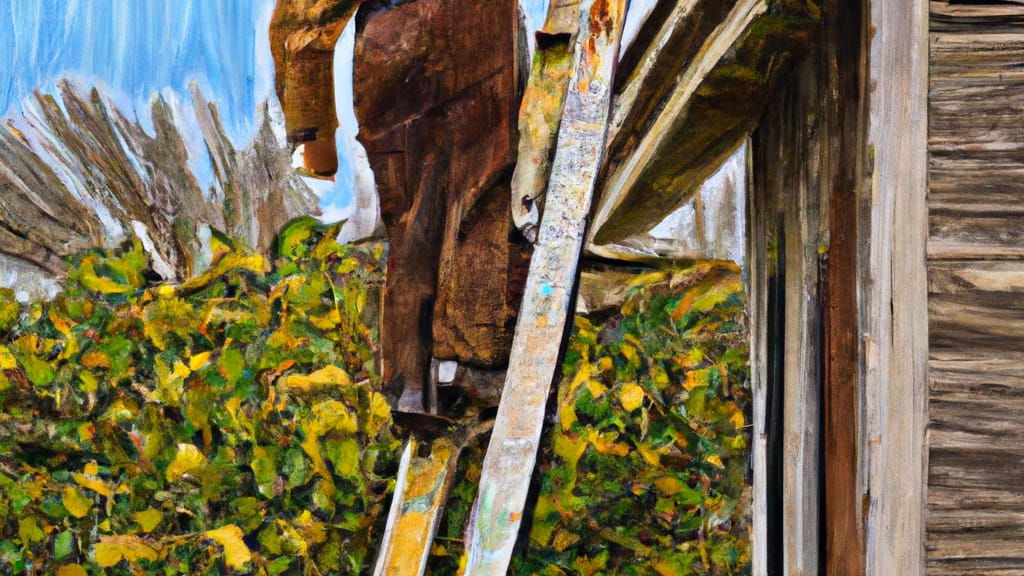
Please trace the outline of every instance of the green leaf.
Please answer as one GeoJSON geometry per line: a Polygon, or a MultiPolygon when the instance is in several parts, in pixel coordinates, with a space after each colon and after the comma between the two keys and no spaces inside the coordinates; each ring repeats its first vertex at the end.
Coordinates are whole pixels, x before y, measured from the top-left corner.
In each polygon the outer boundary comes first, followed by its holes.
{"type": "Polygon", "coordinates": [[[71,530],[64,530],[58,535],[54,542],[54,557],[59,560],[63,559],[71,555],[74,550],[74,536],[71,530]]]}

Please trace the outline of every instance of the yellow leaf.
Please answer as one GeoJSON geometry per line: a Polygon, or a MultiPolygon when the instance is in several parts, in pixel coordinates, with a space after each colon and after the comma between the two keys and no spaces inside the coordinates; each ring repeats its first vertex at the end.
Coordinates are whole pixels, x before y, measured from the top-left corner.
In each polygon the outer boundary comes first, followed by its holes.
{"type": "Polygon", "coordinates": [[[639,444],[637,448],[638,453],[642,456],[645,461],[653,466],[661,466],[660,456],[662,455],[656,450],[650,448],[643,444],[639,444]]]}
{"type": "Polygon", "coordinates": [[[113,495],[112,490],[100,479],[83,474],[77,473],[73,473],[73,478],[79,485],[109,498],[113,495]]]}
{"type": "Polygon", "coordinates": [[[623,386],[620,393],[620,403],[627,412],[631,412],[641,406],[645,395],[644,390],[638,385],[630,383],[623,386]]]}
{"type": "Polygon", "coordinates": [[[721,459],[718,455],[712,455],[707,458],[708,462],[720,468],[724,468],[724,465],[721,459]]]}
{"type": "Polygon", "coordinates": [[[78,564],[71,564],[59,567],[55,575],[56,576],[89,576],[88,574],[82,566],[78,564]]]}
{"type": "Polygon", "coordinates": [[[730,417],[729,420],[735,425],[737,429],[742,428],[746,425],[745,417],[742,410],[736,409],[730,417]]]}
{"type": "Polygon", "coordinates": [[[326,331],[334,329],[343,321],[337,308],[333,308],[326,314],[322,316],[310,316],[309,321],[313,326],[321,330],[326,331]]]}
{"type": "MultiPolygon", "coordinates": [[[[29,516],[18,520],[18,535],[23,545],[27,547],[36,542],[40,542],[46,539],[46,534],[33,517],[29,516]]],[[[44,527],[46,526],[44,522],[44,527]]]]}
{"type": "Polygon", "coordinates": [[[636,349],[632,346],[627,344],[623,344],[620,349],[620,351],[625,358],[631,363],[638,362],[638,357],[636,349]]]}
{"type": "Polygon", "coordinates": [[[81,383],[81,389],[85,392],[90,394],[94,392],[98,389],[98,380],[91,372],[85,371],[81,371],[79,374],[79,379],[81,383]]]}
{"type": "Polygon", "coordinates": [[[159,296],[166,298],[173,297],[175,294],[175,290],[173,286],[167,285],[165,284],[158,287],[156,291],[159,296]]]}
{"type": "Polygon", "coordinates": [[[151,532],[159,525],[163,517],[161,511],[151,508],[143,511],[137,512],[133,515],[135,522],[139,524],[143,532],[151,532]]]}
{"type": "Polygon", "coordinates": [[[567,530],[559,530],[555,535],[551,546],[559,553],[563,552],[570,546],[576,543],[580,540],[579,536],[567,530]]]}
{"type": "Polygon", "coordinates": [[[314,419],[313,425],[319,433],[323,433],[334,430],[345,433],[353,433],[357,431],[357,425],[356,418],[343,403],[335,400],[328,400],[315,403],[312,408],[312,412],[314,419]]]}
{"type": "Polygon", "coordinates": [[[177,480],[186,474],[196,471],[204,465],[205,461],[205,457],[199,449],[194,445],[186,443],[179,443],[177,446],[178,450],[175,458],[166,469],[166,476],[167,480],[172,482],[177,480]]]}
{"type": "Polygon", "coordinates": [[[370,411],[369,418],[366,418],[363,424],[364,429],[363,432],[371,436],[375,435],[391,421],[391,408],[384,395],[377,392],[370,392],[370,411]]]}
{"type": "Polygon", "coordinates": [[[294,524],[303,537],[308,543],[317,544],[324,543],[327,539],[327,534],[326,525],[322,522],[315,520],[309,510],[306,510],[295,519],[294,524]]]}
{"type": "Polygon", "coordinates": [[[99,469],[98,465],[95,461],[91,461],[86,463],[83,469],[84,474],[88,475],[95,476],[99,473],[99,469]]]}
{"type": "Polygon", "coordinates": [[[586,380],[586,386],[592,397],[596,399],[600,398],[604,395],[607,390],[607,388],[604,384],[597,380],[593,379],[586,380]]]}
{"type": "Polygon", "coordinates": [[[707,370],[692,370],[686,373],[686,380],[683,385],[688,392],[692,391],[698,387],[705,387],[708,385],[707,378],[707,370]]]}
{"type": "Polygon", "coordinates": [[[677,478],[670,476],[665,476],[655,480],[654,483],[663,494],[667,496],[672,496],[683,490],[683,485],[677,478]]]}
{"type": "Polygon", "coordinates": [[[66,343],[64,349],[58,358],[67,359],[76,354],[79,350],[79,346],[75,337],[72,331],[72,327],[76,325],[74,322],[57,314],[55,310],[51,309],[48,316],[55,329],[65,337],[66,343]]]}
{"type": "Polygon", "coordinates": [[[590,429],[587,435],[587,439],[594,447],[597,452],[603,455],[625,456],[629,453],[629,449],[628,445],[621,443],[617,443],[614,441],[618,436],[618,432],[600,433],[594,429],[590,429]]]}
{"type": "Polygon", "coordinates": [[[91,351],[82,355],[80,361],[84,367],[89,369],[102,368],[111,369],[111,362],[108,355],[100,351],[91,351]]]}
{"type": "Polygon", "coordinates": [[[14,369],[18,366],[14,356],[6,346],[0,345],[0,370],[14,369]]]}
{"type": "Polygon", "coordinates": [[[189,367],[192,372],[196,371],[208,364],[211,355],[211,351],[208,351],[193,355],[189,360],[189,367]]]}
{"type": "Polygon", "coordinates": [[[123,560],[133,563],[140,560],[157,561],[161,555],[158,551],[143,540],[135,536],[103,536],[96,545],[94,559],[97,564],[105,568],[111,567],[123,560]]]}
{"type": "Polygon", "coordinates": [[[591,373],[591,365],[588,363],[582,363],[579,368],[576,374],[571,381],[567,390],[567,395],[570,397],[574,397],[579,387],[590,379],[591,373]]]}
{"type": "Polygon", "coordinates": [[[251,552],[243,540],[243,533],[239,527],[233,524],[229,524],[215,530],[206,531],[205,535],[219,544],[224,548],[225,558],[225,562],[229,568],[240,570],[244,569],[246,564],[252,560],[252,556],[251,552]]]}
{"type": "Polygon", "coordinates": [[[93,504],[92,500],[84,496],[74,486],[67,486],[63,489],[62,500],[62,504],[74,518],[85,518],[89,513],[93,504]]]}
{"type": "Polygon", "coordinates": [[[306,375],[294,374],[284,376],[279,380],[278,385],[282,390],[300,393],[340,388],[351,385],[351,378],[345,371],[334,365],[330,365],[306,375]]]}

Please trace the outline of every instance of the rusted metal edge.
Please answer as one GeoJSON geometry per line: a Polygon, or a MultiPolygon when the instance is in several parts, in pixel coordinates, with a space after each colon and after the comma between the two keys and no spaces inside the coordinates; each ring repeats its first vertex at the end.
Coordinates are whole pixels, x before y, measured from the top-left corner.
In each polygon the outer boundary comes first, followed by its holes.
{"type": "Polygon", "coordinates": [[[522,518],[540,438],[548,393],[558,366],[559,345],[563,338],[592,196],[605,145],[614,72],[627,0],[588,0],[583,3],[573,76],[569,84],[537,247],[533,255],[510,359],[510,366],[490,443],[485,457],[478,494],[467,530],[466,576],[506,574],[522,518]]]}

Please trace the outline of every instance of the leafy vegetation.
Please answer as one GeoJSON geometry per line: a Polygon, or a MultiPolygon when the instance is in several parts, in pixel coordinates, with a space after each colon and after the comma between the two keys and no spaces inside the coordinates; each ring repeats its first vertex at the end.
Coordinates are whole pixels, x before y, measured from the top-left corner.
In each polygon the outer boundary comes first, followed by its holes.
{"type": "Polygon", "coordinates": [[[0,403],[0,514],[11,519],[0,531],[0,572],[10,574],[214,574],[245,570],[260,574],[355,573],[369,562],[373,526],[391,489],[397,447],[386,399],[373,388],[375,327],[367,321],[367,298],[382,278],[382,245],[340,246],[333,241],[338,227],[320,227],[307,218],[292,223],[281,232],[274,264],[221,236],[213,239],[214,264],[208,272],[177,287],[146,286],[145,257],[138,243],[121,251],[94,250],[76,257],[66,289],[56,300],[12,313],[12,293],[0,294],[0,403]]]}
{"type": "MultiPolygon", "coordinates": [[[[202,275],[177,286],[153,284],[141,245],[91,251],[75,256],[64,292],[52,301],[20,307],[8,290],[0,292],[0,511],[8,520],[0,529],[0,574],[357,574],[371,565],[392,488],[400,442],[375,369],[376,301],[384,274],[382,244],[341,246],[334,242],[338,229],[305,218],[291,222],[280,232],[273,263],[218,234],[211,241],[212,267],[202,275]]],[[[748,455],[746,339],[741,282],[735,266],[707,263],[637,277],[622,308],[577,319],[537,477],[537,500],[515,574],[740,574],[750,571],[744,484],[748,455]]],[[[433,575],[458,573],[462,534],[476,487],[483,447],[467,449],[430,562],[433,575]]]]}
{"type": "MultiPolygon", "coordinates": [[[[674,270],[653,272],[635,277],[623,306],[609,313],[577,317],[562,370],[555,415],[545,434],[535,490],[539,493],[531,518],[528,538],[513,563],[512,573],[549,575],[631,575],[746,574],[750,572],[748,461],[749,367],[742,280],[738,268],[729,263],[705,262],[674,270]]],[[[471,453],[459,470],[465,481],[455,487],[434,551],[434,574],[456,574],[461,534],[472,505],[483,452],[471,453]]]]}

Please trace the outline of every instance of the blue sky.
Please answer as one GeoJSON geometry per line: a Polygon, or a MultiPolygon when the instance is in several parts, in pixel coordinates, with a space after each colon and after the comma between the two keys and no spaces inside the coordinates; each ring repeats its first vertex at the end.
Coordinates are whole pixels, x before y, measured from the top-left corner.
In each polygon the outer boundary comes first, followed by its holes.
{"type": "MultiPolygon", "coordinates": [[[[51,93],[60,77],[71,77],[84,86],[99,85],[125,113],[134,110],[141,124],[148,128],[148,106],[157,93],[187,95],[189,83],[196,80],[207,98],[217,103],[227,130],[237,146],[246,144],[253,130],[257,105],[268,99],[276,101],[273,91],[273,69],[267,33],[274,0],[0,0],[0,114],[16,114],[35,89],[51,93]]],[[[351,109],[351,55],[353,34],[350,28],[341,40],[335,63],[339,114],[342,125],[338,135],[340,168],[336,184],[315,183],[326,209],[350,204],[353,181],[348,143],[358,130],[351,109]]],[[[522,5],[533,23],[542,23],[548,0],[523,0],[522,5]]],[[[193,165],[201,181],[210,179],[208,164],[202,161],[193,165]]],[[[191,148],[201,150],[201,143],[191,148]]]]}

